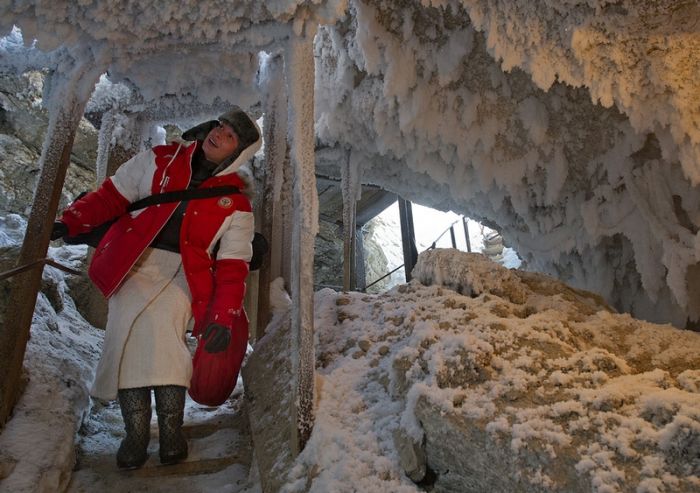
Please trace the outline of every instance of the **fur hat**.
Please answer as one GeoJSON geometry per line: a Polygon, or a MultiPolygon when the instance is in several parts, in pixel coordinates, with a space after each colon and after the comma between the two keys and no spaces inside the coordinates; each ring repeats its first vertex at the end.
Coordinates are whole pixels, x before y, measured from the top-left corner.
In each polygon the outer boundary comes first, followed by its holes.
{"type": "Polygon", "coordinates": [[[229,111],[219,116],[219,120],[212,120],[202,123],[183,132],[182,139],[186,141],[191,141],[198,140],[203,141],[211,130],[217,126],[220,122],[224,122],[231,126],[237,135],[239,139],[238,153],[260,139],[260,134],[257,126],[248,115],[239,106],[233,106],[229,111]]]}
{"type": "Polygon", "coordinates": [[[233,128],[239,139],[239,149],[242,150],[246,148],[259,139],[260,139],[260,134],[257,126],[251,119],[247,113],[237,106],[233,106],[229,111],[219,116],[219,121],[227,123],[233,128]]]}

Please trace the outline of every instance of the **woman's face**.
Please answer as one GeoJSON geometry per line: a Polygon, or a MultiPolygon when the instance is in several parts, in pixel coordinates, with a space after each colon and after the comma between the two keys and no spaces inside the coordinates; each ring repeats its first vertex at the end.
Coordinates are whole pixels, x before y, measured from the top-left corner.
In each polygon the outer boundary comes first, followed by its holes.
{"type": "Polygon", "coordinates": [[[218,126],[212,129],[204,140],[202,148],[205,156],[207,160],[219,164],[234,153],[238,145],[238,137],[232,127],[224,122],[220,122],[218,126]]]}

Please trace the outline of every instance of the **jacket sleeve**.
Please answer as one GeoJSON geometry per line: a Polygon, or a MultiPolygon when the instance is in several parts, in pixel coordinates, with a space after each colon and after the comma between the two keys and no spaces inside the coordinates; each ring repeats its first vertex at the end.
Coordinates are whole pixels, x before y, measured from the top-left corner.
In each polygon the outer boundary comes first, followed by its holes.
{"type": "Polygon", "coordinates": [[[138,154],[123,164],[117,171],[114,176],[106,179],[98,189],[85,195],[71,204],[63,213],[60,220],[66,224],[70,235],[74,235],[87,232],[107,221],[115,218],[125,213],[129,204],[145,195],[141,189],[146,174],[154,168],[153,152],[149,150],[138,154]]]}
{"type": "Polygon", "coordinates": [[[222,236],[214,267],[214,291],[208,312],[207,323],[215,322],[232,328],[235,320],[240,314],[246,287],[245,280],[249,271],[248,264],[252,256],[252,248],[251,243],[254,233],[254,224],[252,211],[238,211],[234,213],[228,227],[222,236]]]}
{"type": "Polygon", "coordinates": [[[96,191],[88,193],[71,204],[63,213],[60,219],[68,227],[69,235],[74,235],[84,233],[90,231],[101,224],[107,221],[123,214],[130,203],[114,186],[110,179],[107,179],[96,191]]]}

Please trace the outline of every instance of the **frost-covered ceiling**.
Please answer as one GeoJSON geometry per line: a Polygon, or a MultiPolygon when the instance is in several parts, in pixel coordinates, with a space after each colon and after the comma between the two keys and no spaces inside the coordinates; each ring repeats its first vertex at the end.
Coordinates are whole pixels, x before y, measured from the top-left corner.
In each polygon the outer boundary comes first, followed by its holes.
{"type": "Polygon", "coordinates": [[[375,183],[424,204],[465,213],[495,225],[532,268],[553,273],[574,284],[599,292],[617,307],[654,321],[670,321],[680,326],[700,315],[700,6],[695,1],[585,0],[386,0],[233,2],[200,0],[161,6],[137,1],[14,1],[0,6],[0,31],[7,34],[16,23],[27,41],[35,37],[41,53],[86,50],[108,58],[112,80],[128,80],[139,92],[140,101],[174,110],[180,105],[210,104],[242,97],[250,105],[256,98],[257,51],[283,45],[291,34],[322,23],[316,39],[316,125],[320,166],[333,165],[341,157],[362,168],[365,182],[375,183]]]}
{"type": "Polygon", "coordinates": [[[189,112],[196,106],[222,107],[234,100],[243,106],[251,105],[258,97],[255,84],[255,75],[258,69],[258,51],[279,47],[294,33],[303,33],[307,24],[314,28],[321,23],[331,23],[346,10],[346,2],[337,0],[305,1],[274,0],[264,2],[213,0],[206,1],[152,2],[133,0],[116,0],[108,2],[97,0],[42,0],[38,1],[13,1],[0,3],[0,33],[8,34],[14,25],[20,28],[26,44],[36,40],[35,49],[26,51],[25,69],[37,64],[59,67],[78,59],[93,58],[95,64],[104,64],[112,82],[125,82],[134,92],[130,104],[146,107],[157,115],[178,110],[189,112]]]}

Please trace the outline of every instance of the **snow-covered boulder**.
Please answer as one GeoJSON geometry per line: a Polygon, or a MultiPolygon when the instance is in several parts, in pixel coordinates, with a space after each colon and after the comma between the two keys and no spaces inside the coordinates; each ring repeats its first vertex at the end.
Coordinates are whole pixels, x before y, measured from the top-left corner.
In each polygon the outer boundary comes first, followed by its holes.
{"type": "Polygon", "coordinates": [[[340,491],[349,484],[359,491],[420,491],[404,472],[423,487],[445,492],[518,491],[657,492],[698,491],[700,468],[700,334],[637,320],[614,312],[595,295],[575,289],[543,275],[505,269],[481,256],[446,249],[420,255],[415,277],[434,283],[426,286],[416,280],[379,295],[321,290],[316,296],[317,369],[322,378],[315,429],[290,478],[287,491],[302,491],[293,484],[306,485],[312,491],[340,491]],[[425,456],[422,479],[417,460],[425,456]],[[310,486],[300,479],[313,472],[310,486]]]}

